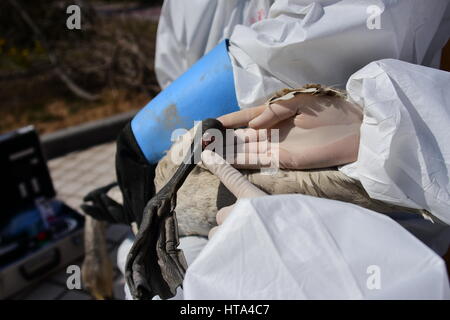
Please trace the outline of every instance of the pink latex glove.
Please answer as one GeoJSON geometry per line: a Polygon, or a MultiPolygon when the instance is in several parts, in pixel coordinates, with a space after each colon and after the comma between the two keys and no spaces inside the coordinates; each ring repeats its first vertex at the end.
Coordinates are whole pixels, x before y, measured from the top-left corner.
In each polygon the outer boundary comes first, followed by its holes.
{"type": "Polygon", "coordinates": [[[268,165],[267,156],[278,151],[280,168],[291,169],[306,169],[332,167],[356,161],[359,147],[359,131],[362,120],[362,111],[358,106],[341,98],[333,96],[321,96],[306,94],[298,94],[287,100],[280,100],[273,103],[269,106],[265,105],[239,111],[217,118],[228,128],[250,127],[249,129],[236,129],[237,142],[234,166],[240,168],[260,168],[268,165]],[[270,129],[279,129],[279,142],[272,141],[270,129]],[[250,156],[253,156],[253,163],[249,163],[250,156]],[[242,159],[246,159],[243,163],[242,159]]]}

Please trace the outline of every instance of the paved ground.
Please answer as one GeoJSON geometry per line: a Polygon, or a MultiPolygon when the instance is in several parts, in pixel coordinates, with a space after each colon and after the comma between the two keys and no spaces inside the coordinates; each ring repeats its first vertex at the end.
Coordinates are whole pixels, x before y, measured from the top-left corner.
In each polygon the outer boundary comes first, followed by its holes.
{"type": "MultiPolygon", "coordinates": [[[[114,164],[115,150],[115,143],[102,144],[80,152],[75,152],[59,158],[52,160],[48,163],[58,197],[63,200],[71,207],[78,210],[83,198],[85,194],[93,189],[115,181],[115,168],[114,164]]],[[[65,266],[62,269],[36,285],[23,291],[14,297],[16,299],[47,299],[69,300],[80,299],[85,300],[91,298],[84,290],[68,290],[66,286],[67,275],[65,266]]],[[[107,234],[109,252],[112,260],[115,266],[117,255],[117,248],[131,228],[123,225],[110,225],[107,234]]],[[[116,299],[123,299],[124,295],[123,290],[124,280],[119,271],[115,267],[114,294],[116,299]]],[[[71,263],[81,266],[82,258],[71,263]]],[[[117,199],[121,195],[117,193],[113,197],[117,199]]]]}

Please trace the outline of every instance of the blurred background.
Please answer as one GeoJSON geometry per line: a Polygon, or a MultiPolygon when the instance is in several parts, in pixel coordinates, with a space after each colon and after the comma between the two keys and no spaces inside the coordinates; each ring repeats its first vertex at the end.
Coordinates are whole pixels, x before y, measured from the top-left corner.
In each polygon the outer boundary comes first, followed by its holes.
{"type": "Polygon", "coordinates": [[[162,0],[123,1],[118,0],[98,1],[69,1],[63,0],[29,1],[5,0],[0,2],[0,134],[33,123],[40,134],[53,132],[59,129],[102,118],[126,111],[138,110],[160,90],[153,71],[154,65],[153,61],[156,31],[162,0]],[[70,14],[66,13],[67,6],[77,3],[81,8],[81,30],[67,30],[66,21],[70,14]]]}
{"type": "MultiPolygon", "coordinates": [[[[124,280],[116,265],[118,246],[131,230],[127,225],[104,225],[90,220],[85,222],[80,216],[83,197],[92,190],[115,181],[115,139],[119,131],[128,120],[160,91],[154,71],[155,37],[163,0],[120,1],[48,0],[44,1],[2,0],[0,6],[0,162],[2,206],[0,217],[0,299],[62,299],[123,298],[124,280]],[[67,265],[81,266],[84,260],[85,242],[94,246],[88,248],[94,258],[101,252],[99,261],[91,262],[87,268],[92,275],[98,266],[107,277],[107,288],[102,291],[103,296],[90,295],[85,286],[102,287],[96,282],[84,283],[80,290],[71,290],[67,285],[67,265]],[[81,29],[68,30],[66,23],[71,14],[67,12],[68,6],[75,4],[81,8],[81,29]],[[100,233],[101,242],[93,242],[91,237],[100,233]],[[29,125],[35,126],[18,130],[29,125]]],[[[116,200],[121,201],[121,194],[116,190],[116,200]]]]}

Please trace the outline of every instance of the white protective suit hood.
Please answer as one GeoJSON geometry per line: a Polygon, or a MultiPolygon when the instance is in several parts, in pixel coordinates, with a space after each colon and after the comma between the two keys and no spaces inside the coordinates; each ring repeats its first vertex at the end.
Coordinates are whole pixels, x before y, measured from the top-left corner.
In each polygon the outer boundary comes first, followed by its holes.
{"type": "Polygon", "coordinates": [[[318,83],[330,86],[344,87],[349,76],[370,62],[385,58],[391,58],[428,66],[439,67],[440,51],[450,36],[450,2],[446,0],[427,1],[417,0],[342,0],[338,1],[278,0],[271,7],[267,18],[250,26],[237,25],[230,39],[230,53],[232,60],[237,98],[241,108],[250,107],[264,103],[275,91],[285,88],[298,88],[307,83],[318,83]]]}

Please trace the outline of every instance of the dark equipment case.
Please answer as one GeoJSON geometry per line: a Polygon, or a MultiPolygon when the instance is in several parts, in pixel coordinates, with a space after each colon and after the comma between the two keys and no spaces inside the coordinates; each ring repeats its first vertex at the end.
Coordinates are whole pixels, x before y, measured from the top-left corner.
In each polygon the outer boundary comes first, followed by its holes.
{"type": "Polygon", "coordinates": [[[0,209],[0,299],[5,299],[40,280],[83,255],[83,233],[84,219],[82,215],[59,200],[55,198],[56,194],[36,131],[30,126],[0,136],[0,190],[1,194],[0,209]]]}

